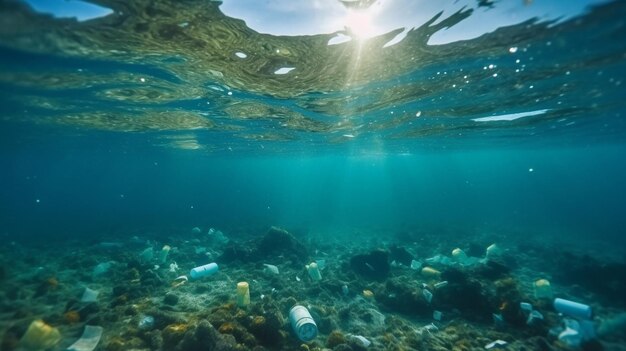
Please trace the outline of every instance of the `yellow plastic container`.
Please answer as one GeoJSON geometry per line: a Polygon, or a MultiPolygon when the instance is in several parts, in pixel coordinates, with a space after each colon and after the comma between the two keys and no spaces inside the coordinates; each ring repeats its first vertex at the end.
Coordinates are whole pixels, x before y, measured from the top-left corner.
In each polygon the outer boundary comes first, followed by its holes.
{"type": "Polygon", "coordinates": [[[237,305],[240,307],[245,307],[249,305],[250,303],[250,299],[249,284],[246,282],[239,282],[237,285],[237,305]]]}
{"type": "Polygon", "coordinates": [[[20,341],[20,345],[23,349],[36,351],[50,349],[61,340],[61,335],[57,328],[52,327],[41,320],[34,320],[29,326],[26,332],[22,337],[20,341]]]}
{"type": "Polygon", "coordinates": [[[534,282],[534,292],[535,298],[540,299],[552,299],[553,297],[553,293],[550,282],[548,280],[544,279],[540,279],[534,282]]]}

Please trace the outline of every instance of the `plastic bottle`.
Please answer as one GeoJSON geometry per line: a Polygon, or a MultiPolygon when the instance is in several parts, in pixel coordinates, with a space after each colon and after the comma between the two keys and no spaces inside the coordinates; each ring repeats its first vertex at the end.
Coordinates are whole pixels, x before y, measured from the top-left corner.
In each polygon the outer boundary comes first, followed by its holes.
{"type": "Polygon", "coordinates": [[[217,264],[218,263],[209,263],[209,264],[193,268],[190,272],[190,276],[192,279],[196,279],[212,275],[218,272],[219,268],[217,264]]]}
{"type": "Polygon", "coordinates": [[[317,335],[318,331],[317,326],[311,315],[306,307],[300,305],[296,305],[290,310],[289,315],[289,319],[293,329],[295,333],[301,341],[307,342],[313,340],[317,335]]]}
{"type": "Polygon", "coordinates": [[[554,299],[554,307],[556,311],[563,314],[574,318],[583,319],[590,319],[592,315],[592,310],[590,306],[580,303],[572,301],[559,298],[554,299]]]}

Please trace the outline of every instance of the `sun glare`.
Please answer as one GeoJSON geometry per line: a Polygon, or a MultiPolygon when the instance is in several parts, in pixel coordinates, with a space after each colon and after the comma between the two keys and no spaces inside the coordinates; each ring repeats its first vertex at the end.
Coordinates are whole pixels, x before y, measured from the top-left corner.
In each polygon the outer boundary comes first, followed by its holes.
{"type": "Polygon", "coordinates": [[[372,16],[372,12],[367,10],[349,10],[345,19],[345,25],[349,32],[357,38],[355,39],[364,39],[369,37],[373,35],[372,16]]]}

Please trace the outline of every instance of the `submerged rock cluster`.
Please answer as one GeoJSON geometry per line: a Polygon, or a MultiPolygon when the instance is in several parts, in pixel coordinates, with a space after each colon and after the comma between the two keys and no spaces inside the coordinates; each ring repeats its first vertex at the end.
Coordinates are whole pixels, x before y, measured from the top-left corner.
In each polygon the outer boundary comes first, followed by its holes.
{"type": "MultiPolygon", "coordinates": [[[[434,250],[431,257],[419,257],[423,249],[408,241],[394,244],[358,242],[349,248],[308,237],[296,236],[283,229],[272,227],[263,235],[239,240],[216,231],[204,234],[198,229],[189,234],[171,237],[165,245],[150,240],[124,239],[123,244],[102,243],[57,257],[45,249],[21,248],[31,258],[35,252],[52,265],[47,269],[38,269],[35,260],[16,260],[14,267],[0,261],[2,350],[36,349],[37,342],[49,349],[64,349],[78,338],[85,325],[96,325],[105,328],[96,350],[114,351],[129,350],[342,350],[471,350],[505,346],[510,350],[557,350],[572,347],[559,339],[555,329],[562,321],[545,295],[538,295],[533,283],[540,274],[518,264],[512,249],[478,259],[455,249],[450,257],[434,250]],[[296,305],[305,306],[315,323],[318,335],[308,342],[300,341],[289,318],[289,310],[296,305]],[[219,270],[194,280],[186,276],[187,270],[213,261],[219,262],[219,270]],[[41,340],[25,342],[25,336],[33,319],[42,321],[41,340]],[[248,282],[250,300],[237,300],[237,282],[248,282]],[[320,276],[309,273],[313,262],[320,276]]],[[[603,300],[607,306],[593,306],[604,315],[617,317],[606,323],[601,336],[578,345],[586,350],[600,349],[605,345],[615,346],[626,340],[626,335],[614,332],[620,325],[618,301],[603,300]]],[[[602,286],[583,291],[583,285],[573,290],[555,285],[555,293],[561,296],[611,296],[611,287],[601,291],[602,286]]]]}

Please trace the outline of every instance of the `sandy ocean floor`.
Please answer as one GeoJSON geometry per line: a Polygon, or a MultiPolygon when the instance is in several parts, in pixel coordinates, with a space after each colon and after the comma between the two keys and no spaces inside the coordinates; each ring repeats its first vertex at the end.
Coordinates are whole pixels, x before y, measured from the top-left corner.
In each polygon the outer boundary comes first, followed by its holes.
{"type": "Polygon", "coordinates": [[[574,248],[565,249],[526,238],[522,243],[494,235],[470,239],[408,233],[383,241],[384,235],[354,232],[319,235],[291,233],[279,228],[231,231],[195,227],[170,236],[130,236],[84,241],[9,243],[0,248],[0,350],[65,350],[80,338],[87,325],[102,327],[102,335],[80,351],[93,349],[110,351],[133,350],[483,350],[491,343],[501,339],[505,350],[626,350],[626,265],[613,256],[594,257],[574,248]],[[591,323],[596,337],[576,346],[559,339],[564,319],[553,307],[554,296],[591,305],[593,312],[591,323]],[[307,343],[299,340],[289,321],[289,311],[295,304],[306,307],[317,325],[317,336],[307,343]],[[213,262],[219,265],[217,273],[191,280],[190,269],[213,262]],[[237,299],[237,283],[248,282],[251,303],[246,305],[237,299]],[[542,278],[551,284],[546,297],[538,297],[535,283],[542,278]],[[317,264],[321,279],[315,273],[313,262],[317,264]],[[41,320],[38,331],[31,323],[41,320]]]}

